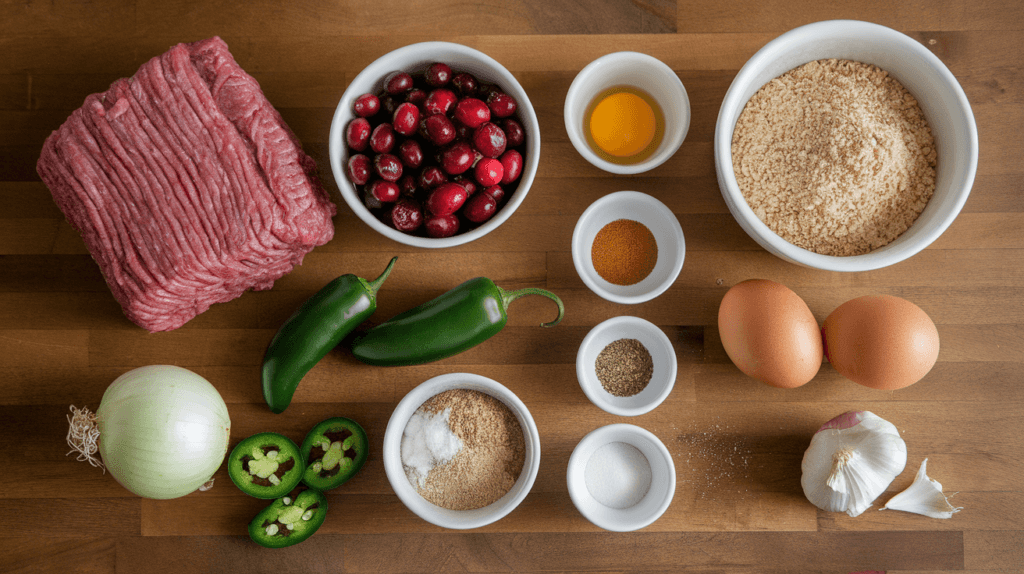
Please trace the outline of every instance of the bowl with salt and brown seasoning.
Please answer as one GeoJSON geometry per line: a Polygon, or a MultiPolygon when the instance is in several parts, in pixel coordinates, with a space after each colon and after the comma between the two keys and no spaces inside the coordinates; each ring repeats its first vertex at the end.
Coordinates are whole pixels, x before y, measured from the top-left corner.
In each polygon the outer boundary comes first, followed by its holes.
{"type": "Polygon", "coordinates": [[[881,268],[909,258],[935,241],[955,219],[970,193],[977,167],[978,139],[973,113],[961,86],[942,62],[918,41],[892,29],[866,22],[838,20],[814,23],[789,31],[761,48],[740,70],[723,100],[716,127],[715,156],[719,184],[728,207],[745,232],[769,252],[796,264],[832,271],[861,271],[881,268]]]}
{"type": "Polygon", "coordinates": [[[514,510],[527,496],[536,478],[540,462],[540,442],[538,429],[527,407],[514,393],[496,381],[472,373],[449,373],[432,378],[418,385],[401,400],[393,412],[385,432],[383,450],[385,472],[393,489],[403,503],[414,513],[432,524],[451,529],[477,528],[499,520],[514,510]]]}

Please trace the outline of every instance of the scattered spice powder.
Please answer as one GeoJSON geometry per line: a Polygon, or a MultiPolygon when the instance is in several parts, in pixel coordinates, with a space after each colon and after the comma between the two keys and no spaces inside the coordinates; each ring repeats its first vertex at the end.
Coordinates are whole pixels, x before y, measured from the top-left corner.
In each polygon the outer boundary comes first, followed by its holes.
{"type": "Polygon", "coordinates": [[[597,377],[606,391],[617,397],[629,397],[635,395],[644,390],[652,378],[653,370],[653,361],[649,352],[638,339],[619,339],[609,344],[599,353],[595,364],[597,377]]]}
{"type": "Polygon", "coordinates": [[[771,230],[790,243],[823,255],[850,256],[867,253],[893,241],[912,225],[934,193],[936,156],[932,133],[916,99],[899,82],[877,66],[846,60],[830,59],[807,63],[767,83],[751,98],[738,119],[732,143],[733,163],[738,185],[752,210],[771,230]]]}
{"type": "Polygon", "coordinates": [[[696,423],[691,423],[690,428],[678,435],[677,440],[668,444],[681,447],[681,452],[672,454],[680,459],[676,464],[679,474],[679,482],[693,490],[695,497],[704,500],[722,499],[722,493],[732,491],[733,495],[747,492],[751,477],[751,462],[755,451],[753,439],[731,428],[726,424],[716,422],[698,427],[696,423]]]}
{"type": "Polygon", "coordinates": [[[633,285],[645,279],[654,268],[657,261],[658,249],[656,239],[650,230],[640,222],[627,219],[620,219],[608,223],[597,234],[592,245],[592,259],[596,272],[608,282],[622,286],[633,285]]]}
{"type": "Polygon", "coordinates": [[[451,431],[462,441],[462,448],[448,461],[431,469],[422,483],[416,486],[419,493],[429,502],[450,510],[469,510],[487,506],[505,495],[517,481],[525,463],[525,441],[522,429],[515,414],[501,401],[483,392],[466,389],[453,389],[436,395],[424,403],[419,410],[433,415],[449,409],[448,421],[451,431]]]}

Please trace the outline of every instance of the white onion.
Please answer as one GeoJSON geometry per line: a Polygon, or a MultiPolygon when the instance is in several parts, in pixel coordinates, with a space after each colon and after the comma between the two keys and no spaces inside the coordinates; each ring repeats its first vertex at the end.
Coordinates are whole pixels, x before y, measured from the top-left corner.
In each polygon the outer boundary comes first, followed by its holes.
{"type": "Polygon", "coordinates": [[[106,390],[96,414],[99,437],[99,452],[104,463],[116,480],[131,492],[143,497],[157,499],[177,498],[195,491],[208,481],[221,465],[226,455],[229,442],[230,420],[226,405],[215,387],[204,378],[184,368],[168,365],[154,365],[135,369],[118,377],[106,390]]]}

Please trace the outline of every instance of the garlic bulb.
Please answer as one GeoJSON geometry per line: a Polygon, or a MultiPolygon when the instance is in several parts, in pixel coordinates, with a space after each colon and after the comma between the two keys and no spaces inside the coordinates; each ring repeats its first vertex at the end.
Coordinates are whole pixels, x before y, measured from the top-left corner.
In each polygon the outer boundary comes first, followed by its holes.
{"type": "Polygon", "coordinates": [[[951,517],[953,513],[958,512],[963,508],[953,507],[942,492],[942,485],[937,481],[928,477],[926,471],[927,457],[922,463],[913,483],[907,489],[891,498],[881,510],[890,509],[920,514],[934,518],[947,519],[951,517]]]}
{"type": "Polygon", "coordinates": [[[906,445],[894,425],[868,411],[846,412],[829,421],[816,432],[803,458],[801,483],[806,497],[817,507],[832,512],[844,511],[853,518],[864,512],[904,469],[907,457],[906,445]]]}

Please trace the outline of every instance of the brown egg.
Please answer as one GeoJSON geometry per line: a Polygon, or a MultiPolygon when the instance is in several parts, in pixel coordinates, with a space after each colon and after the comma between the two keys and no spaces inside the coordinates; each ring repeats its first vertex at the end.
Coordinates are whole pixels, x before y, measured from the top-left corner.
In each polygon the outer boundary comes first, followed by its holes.
{"type": "Polygon", "coordinates": [[[874,389],[893,390],[909,386],[924,377],[936,362],[939,350],[939,336],[935,325],[928,315],[914,303],[895,296],[880,295],[861,297],[848,301],[833,311],[825,320],[822,327],[826,350],[826,357],[838,372],[852,381],[874,389]]]}
{"type": "Polygon", "coordinates": [[[805,302],[794,292],[785,286],[769,280],[754,279],[735,284],[725,295],[719,308],[718,323],[722,343],[731,360],[744,373],[769,385],[782,388],[794,388],[809,382],[821,367],[823,353],[823,345],[818,324],[805,302]]]}

